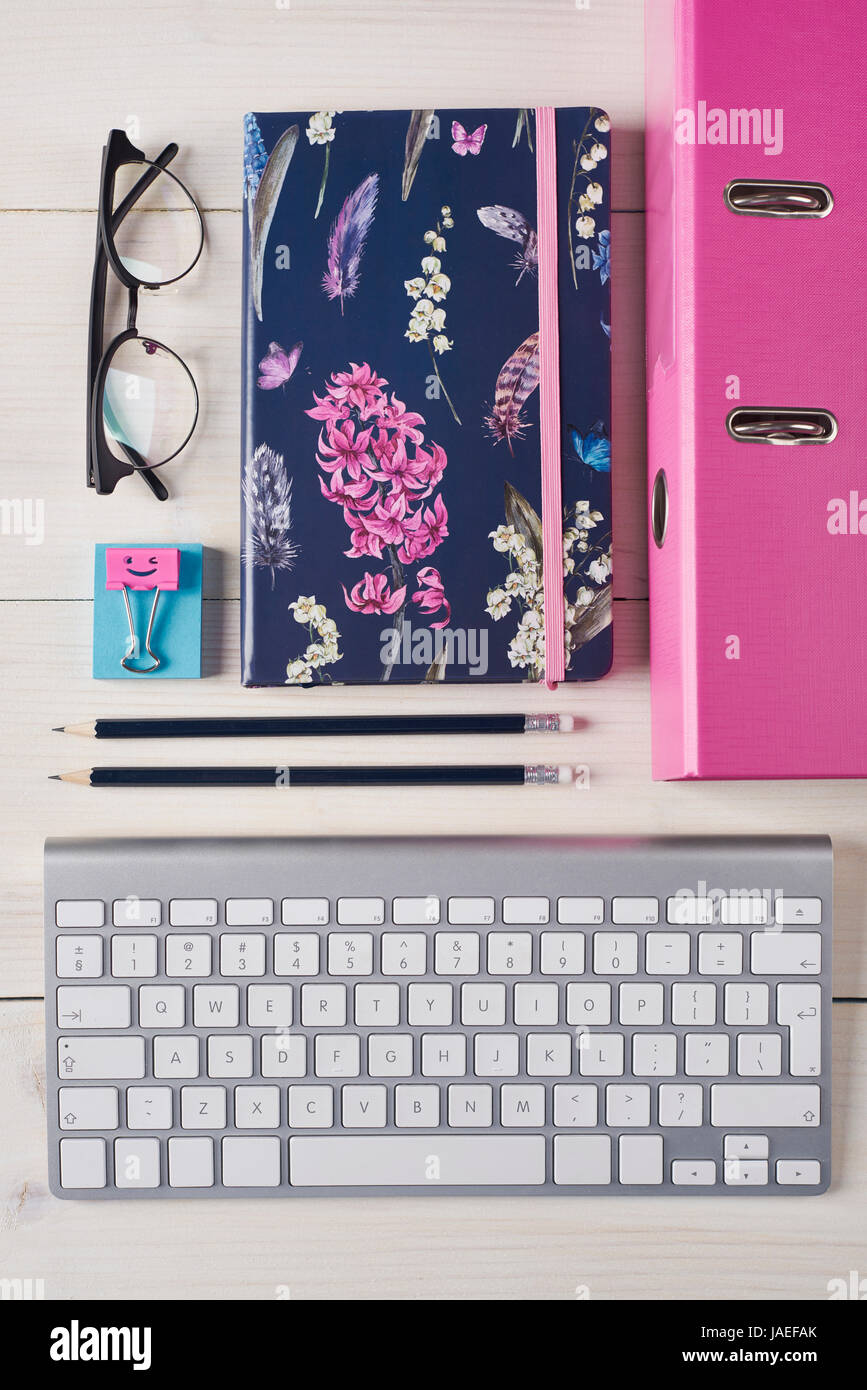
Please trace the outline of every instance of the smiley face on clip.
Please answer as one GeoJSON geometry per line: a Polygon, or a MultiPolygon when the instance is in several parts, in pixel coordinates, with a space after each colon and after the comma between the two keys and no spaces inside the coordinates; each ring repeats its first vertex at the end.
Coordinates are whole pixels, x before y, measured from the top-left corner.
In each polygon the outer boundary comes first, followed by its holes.
{"type": "Polygon", "coordinates": [[[111,548],[106,550],[107,590],[120,589],[124,587],[135,589],[178,589],[179,552],[176,548],[156,547],[152,548],[111,548]]]}

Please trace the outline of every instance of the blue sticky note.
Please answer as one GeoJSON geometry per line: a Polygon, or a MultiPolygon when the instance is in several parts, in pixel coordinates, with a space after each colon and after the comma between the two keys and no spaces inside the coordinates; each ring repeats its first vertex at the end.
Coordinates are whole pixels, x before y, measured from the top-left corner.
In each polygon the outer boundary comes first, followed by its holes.
{"type": "MultiPolygon", "coordinates": [[[[97,679],[116,679],[146,681],[163,678],[199,678],[201,674],[203,552],[200,544],[180,544],[170,547],[180,552],[178,590],[162,590],[158,601],[150,647],[160,661],[160,668],[147,674],[137,674],[122,667],[121,660],[129,651],[129,626],[122,591],[106,589],[106,551],[124,546],[123,542],[95,545],[93,621],[93,677],[97,679]]],[[[145,639],[155,591],[127,589],[139,646],[140,658],[136,665],[149,665],[145,649],[145,639]]],[[[128,543],[137,551],[148,547],[147,541],[128,543]]],[[[165,543],[157,542],[155,549],[165,549],[165,543]]]]}

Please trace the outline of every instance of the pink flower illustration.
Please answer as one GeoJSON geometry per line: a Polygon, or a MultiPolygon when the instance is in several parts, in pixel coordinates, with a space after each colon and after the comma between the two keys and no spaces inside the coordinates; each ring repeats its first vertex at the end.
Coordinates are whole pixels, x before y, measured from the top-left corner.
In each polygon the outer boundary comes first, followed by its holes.
{"type": "Polygon", "coordinates": [[[417,573],[416,579],[420,587],[412,597],[412,602],[419,605],[422,611],[429,613],[436,613],[442,608],[446,609],[445,617],[439,621],[429,624],[434,629],[446,628],[451,616],[451,608],[445,594],[442,580],[439,571],[435,568],[428,566],[420,569],[417,573]]]}
{"type": "Polygon", "coordinates": [[[330,395],[337,401],[346,401],[348,405],[363,411],[371,407],[379,407],[383,398],[382,388],[388,384],[387,380],[379,377],[367,363],[361,365],[350,363],[351,371],[332,373],[331,380],[332,384],[328,389],[330,395]]]}
{"type": "Polygon", "coordinates": [[[406,593],[406,585],[392,592],[389,587],[386,574],[373,575],[366,571],[363,580],[358,582],[353,588],[350,594],[342,585],[348,609],[361,613],[393,614],[402,608],[406,593]]]}
{"type": "Polygon", "coordinates": [[[372,479],[391,484],[392,488],[419,491],[426,488],[426,472],[424,460],[419,458],[419,450],[412,459],[408,454],[402,439],[391,441],[382,438],[384,431],[379,431],[380,439],[373,443],[373,448],[379,463],[379,469],[369,471],[369,475],[372,479]]]}
{"type": "Polygon", "coordinates": [[[345,467],[354,481],[361,477],[364,465],[368,462],[368,450],[372,428],[362,431],[355,437],[355,423],[349,420],[340,425],[332,425],[328,431],[328,443],[324,442],[320,431],[318,446],[321,453],[331,457],[323,458],[317,452],[317,461],[323,469],[330,472],[345,467]]]}
{"type": "Polygon", "coordinates": [[[366,475],[356,482],[345,482],[342,472],[339,468],[331,474],[330,487],[320,475],[319,481],[322,494],[329,501],[365,509],[373,506],[377,496],[375,491],[369,496],[373,484],[366,475]]]}

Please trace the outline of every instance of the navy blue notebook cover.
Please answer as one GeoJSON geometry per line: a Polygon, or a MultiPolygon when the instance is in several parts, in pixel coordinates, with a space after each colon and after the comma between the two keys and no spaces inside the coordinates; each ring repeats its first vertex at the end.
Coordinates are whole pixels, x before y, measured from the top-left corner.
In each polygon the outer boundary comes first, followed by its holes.
{"type": "MultiPolygon", "coordinates": [[[[248,114],[244,121],[244,290],[242,492],[242,680],[250,686],[436,681],[539,681],[545,674],[539,363],[539,243],[537,235],[537,113],[532,109],[248,114]]],[[[609,670],[612,647],[610,427],[610,128],[604,111],[587,107],[555,110],[556,208],[555,284],[558,295],[562,529],[564,622],[565,680],[595,680],[609,670]]]]}

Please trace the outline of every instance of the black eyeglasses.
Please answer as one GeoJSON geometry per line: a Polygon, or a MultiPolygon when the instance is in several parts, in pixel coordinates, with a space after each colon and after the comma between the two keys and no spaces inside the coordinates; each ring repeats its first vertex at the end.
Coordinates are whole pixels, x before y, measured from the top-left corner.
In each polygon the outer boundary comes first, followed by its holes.
{"type": "Polygon", "coordinates": [[[136,326],[139,290],[158,290],[183,278],[197,263],[205,242],[202,215],[190,192],[166,167],[179,151],[172,142],[151,162],[133,145],[122,130],[112,130],[103,149],[96,248],[91,293],[88,365],[89,400],[87,485],[100,493],[111,493],[121,478],[137,472],[160,501],[168,497],[167,489],[155,471],[176,456],[190,440],[198,418],[198,394],[193,376],[181,358],[157,340],[139,335],[136,326]],[[129,294],[126,329],[105,345],[105,311],[108,266],[129,294]]]}

